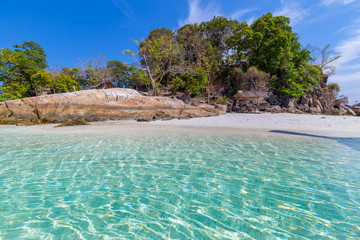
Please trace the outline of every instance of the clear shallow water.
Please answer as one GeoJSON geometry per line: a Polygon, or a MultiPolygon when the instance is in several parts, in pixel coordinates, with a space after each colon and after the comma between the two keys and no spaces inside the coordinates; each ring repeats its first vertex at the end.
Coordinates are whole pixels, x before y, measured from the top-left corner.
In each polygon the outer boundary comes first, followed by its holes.
{"type": "Polygon", "coordinates": [[[0,239],[360,239],[360,151],[352,146],[357,146],[356,139],[337,140],[283,135],[260,136],[208,134],[160,134],[149,136],[98,136],[90,135],[40,134],[30,133],[26,128],[0,127],[0,239]]]}

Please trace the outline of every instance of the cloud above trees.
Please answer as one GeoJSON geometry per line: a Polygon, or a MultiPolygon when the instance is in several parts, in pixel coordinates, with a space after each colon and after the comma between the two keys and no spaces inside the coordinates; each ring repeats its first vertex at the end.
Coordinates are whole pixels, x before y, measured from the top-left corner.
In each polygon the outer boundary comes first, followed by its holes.
{"type": "Polygon", "coordinates": [[[281,8],[277,9],[274,13],[275,16],[285,16],[290,18],[292,24],[296,24],[298,23],[310,14],[310,13],[309,9],[307,9],[303,8],[299,2],[295,1],[287,1],[281,0],[281,8]]]}
{"type": "Polygon", "coordinates": [[[200,23],[204,21],[208,21],[210,20],[215,16],[225,16],[232,19],[238,19],[248,13],[254,10],[252,9],[242,9],[226,14],[221,11],[222,7],[222,5],[218,3],[214,2],[210,2],[206,4],[204,3],[200,0],[189,0],[189,13],[186,19],[179,20],[179,26],[182,26],[186,24],[195,23],[200,23]]]}
{"type": "Polygon", "coordinates": [[[182,26],[186,24],[193,23],[202,23],[200,22],[211,20],[214,16],[218,16],[221,15],[219,9],[220,9],[220,5],[212,3],[211,3],[206,6],[205,7],[201,5],[201,1],[199,0],[192,0],[190,1],[189,2],[189,14],[187,18],[179,21],[179,25],[182,26]]]}
{"type": "Polygon", "coordinates": [[[322,3],[323,4],[327,6],[334,4],[342,4],[346,5],[351,3],[356,1],[354,0],[323,0],[322,3]]]}

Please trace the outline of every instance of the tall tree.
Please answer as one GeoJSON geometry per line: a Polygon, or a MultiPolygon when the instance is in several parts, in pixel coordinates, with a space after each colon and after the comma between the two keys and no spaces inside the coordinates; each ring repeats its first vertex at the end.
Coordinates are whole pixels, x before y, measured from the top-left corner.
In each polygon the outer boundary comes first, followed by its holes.
{"type": "Polygon", "coordinates": [[[75,91],[81,90],[81,81],[80,70],[77,68],[73,68],[71,69],[67,67],[62,67],[61,69],[53,70],[52,73],[52,78],[54,80],[50,82],[49,87],[50,88],[52,89],[54,93],[61,93],[75,91]]]}
{"type": "MultiPolygon", "coordinates": [[[[177,31],[176,38],[177,42],[181,45],[183,50],[182,57],[182,64],[184,68],[186,74],[192,74],[194,79],[201,79],[201,81],[196,81],[202,84],[204,79],[203,74],[204,70],[206,73],[206,80],[207,86],[206,88],[209,101],[211,80],[214,74],[214,70],[217,64],[215,51],[209,40],[202,35],[202,31],[200,26],[196,24],[189,24],[184,26],[177,31]]],[[[186,77],[181,78],[184,79],[190,79],[192,78],[186,77]]]]}
{"type": "Polygon", "coordinates": [[[131,71],[130,67],[128,67],[126,63],[118,61],[119,60],[111,60],[107,62],[106,67],[112,74],[114,79],[114,85],[118,87],[127,87],[131,85],[130,74],[131,76],[131,71]]]}
{"type": "Polygon", "coordinates": [[[15,45],[13,50],[8,48],[6,49],[2,49],[0,53],[0,77],[2,80],[2,90],[4,98],[11,99],[34,96],[40,93],[38,89],[37,89],[39,85],[46,85],[48,79],[44,73],[45,68],[48,67],[45,53],[42,47],[38,44],[32,41],[23,41],[22,45],[15,45]]]}
{"type": "Polygon", "coordinates": [[[180,46],[175,40],[173,32],[165,28],[160,29],[156,29],[150,32],[148,37],[141,42],[135,41],[138,46],[139,52],[135,53],[129,50],[126,50],[122,53],[126,54],[130,54],[134,59],[142,68],[146,70],[151,80],[151,84],[154,91],[155,95],[157,94],[157,89],[156,85],[161,83],[164,77],[169,73],[176,70],[177,64],[179,60],[180,52],[180,46]]]}
{"type": "Polygon", "coordinates": [[[125,73],[121,73],[121,71],[127,71],[124,69],[126,65],[120,62],[116,61],[107,61],[105,54],[95,55],[93,58],[81,60],[79,64],[80,65],[80,69],[83,87],[88,88],[109,88],[118,86],[119,81],[121,81],[121,77],[124,77],[125,73]]]}
{"type": "Polygon", "coordinates": [[[299,43],[297,34],[293,33],[290,24],[290,19],[282,16],[274,16],[270,13],[264,15],[255,21],[250,26],[245,22],[241,23],[232,37],[228,39],[228,43],[234,48],[236,52],[235,57],[238,62],[242,62],[246,67],[255,66],[260,70],[271,74],[271,83],[276,93],[282,94],[298,98],[305,94],[306,91],[311,91],[312,88],[317,85],[320,79],[320,73],[319,69],[309,64],[310,56],[309,51],[301,48],[301,44],[299,43]]]}
{"type": "Polygon", "coordinates": [[[197,24],[187,24],[178,30],[175,37],[177,42],[181,45],[182,52],[181,57],[182,63],[186,69],[183,70],[188,71],[192,68],[200,67],[201,63],[200,54],[207,49],[207,45],[202,37],[201,32],[201,27],[197,24]]]}
{"type": "Polygon", "coordinates": [[[203,22],[200,25],[201,30],[203,38],[207,39],[212,46],[214,50],[215,56],[218,62],[227,61],[229,57],[230,53],[230,47],[227,43],[227,39],[232,36],[236,28],[240,26],[239,22],[236,20],[228,19],[224,17],[218,16],[212,19],[211,21],[203,22]]]}

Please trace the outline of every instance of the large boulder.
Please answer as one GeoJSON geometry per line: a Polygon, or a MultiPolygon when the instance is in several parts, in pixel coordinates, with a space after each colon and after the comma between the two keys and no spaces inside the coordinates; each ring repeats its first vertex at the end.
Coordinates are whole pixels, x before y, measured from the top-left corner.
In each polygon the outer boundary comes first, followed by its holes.
{"type": "Polygon", "coordinates": [[[318,115],[322,113],[322,109],[321,111],[320,107],[310,107],[309,112],[309,113],[314,115],[318,115]]]}
{"type": "Polygon", "coordinates": [[[345,98],[341,98],[334,101],[333,106],[348,105],[349,103],[349,102],[348,98],[344,97],[345,98]]]}
{"type": "Polygon", "coordinates": [[[270,103],[269,103],[265,101],[266,102],[261,102],[258,107],[258,108],[260,111],[264,111],[268,108],[270,108],[270,103]]]}
{"type": "Polygon", "coordinates": [[[300,100],[300,104],[309,106],[310,100],[310,99],[304,96],[302,96],[300,100]]]}
{"type": "Polygon", "coordinates": [[[308,112],[309,110],[309,106],[306,104],[300,104],[297,109],[298,109],[303,112],[308,112]]]}
{"type": "Polygon", "coordinates": [[[298,105],[297,100],[293,98],[288,98],[284,104],[284,107],[287,108],[296,108],[298,105]]]}
{"type": "Polygon", "coordinates": [[[360,116],[360,106],[353,106],[352,109],[357,116],[360,116]]]}
{"type": "Polygon", "coordinates": [[[280,107],[281,106],[275,105],[273,106],[272,106],[268,108],[265,109],[266,112],[275,113],[281,113],[285,111],[280,107]]]}
{"type": "Polygon", "coordinates": [[[37,109],[32,106],[29,102],[20,100],[12,100],[14,101],[0,102],[0,124],[15,124],[28,125],[32,125],[40,123],[40,121],[38,117],[38,113],[37,109]]]}
{"type": "Polygon", "coordinates": [[[338,116],[342,115],[338,108],[331,107],[326,109],[325,108],[324,114],[327,115],[340,115],[338,116]]]}
{"type": "Polygon", "coordinates": [[[343,115],[356,116],[356,114],[351,108],[347,106],[342,106],[341,104],[340,109],[340,111],[342,114],[343,115]]]}
{"type": "Polygon", "coordinates": [[[144,96],[132,89],[123,89],[116,88],[112,89],[90,90],[59,94],[41,96],[10,101],[0,102],[0,124],[24,124],[57,123],[64,122],[70,119],[82,119],[88,122],[110,120],[124,120],[128,119],[149,121],[161,119],[165,120],[182,117],[195,117],[216,116],[220,114],[225,114],[224,109],[204,104],[199,106],[190,106],[179,100],[166,97],[154,97],[144,96]]]}
{"type": "Polygon", "coordinates": [[[323,112],[324,109],[320,101],[318,100],[314,100],[313,103],[313,107],[314,107],[320,110],[320,112],[323,112]]]}

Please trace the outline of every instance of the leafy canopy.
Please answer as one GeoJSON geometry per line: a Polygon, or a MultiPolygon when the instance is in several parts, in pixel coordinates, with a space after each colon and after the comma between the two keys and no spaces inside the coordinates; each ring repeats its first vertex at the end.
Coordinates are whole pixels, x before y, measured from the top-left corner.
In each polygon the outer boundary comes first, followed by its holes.
{"type": "Polygon", "coordinates": [[[78,69],[61,68],[63,69],[52,73],[44,69],[48,67],[45,53],[42,47],[38,44],[32,41],[23,41],[22,45],[15,45],[13,50],[8,48],[6,49],[2,49],[0,53],[0,78],[2,83],[1,88],[1,100],[16,99],[40,95],[44,93],[44,91],[50,91],[53,93],[66,92],[76,90],[80,90],[79,73],[78,69]]]}
{"type": "Polygon", "coordinates": [[[297,34],[292,32],[289,18],[281,16],[274,16],[270,13],[264,15],[255,21],[250,26],[244,21],[235,31],[234,35],[228,39],[228,43],[235,51],[235,60],[243,64],[245,69],[254,66],[260,70],[268,73],[272,76],[270,83],[276,93],[298,98],[305,94],[307,91],[311,91],[313,87],[317,85],[320,79],[321,70],[309,64],[310,56],[309,51],[301,48],[297,34]]]}
{"type": "Polygon", "coordinates": [[[47,80],[46,78],[42,79],[37,75],[40,71],[45,69],[47,66],[46,56],[42,47],[38,44],[32,41],[23,41],[22,45],[15,45],[13,50],[8,48],[6,49],[2,49],[0,53],[0,79],[2,79],[3,84],[2,88],[3,98],[8,99],[13,99],[33,96],[39,93],[37,87],[39,83],[43,85],[47,80]]]}

